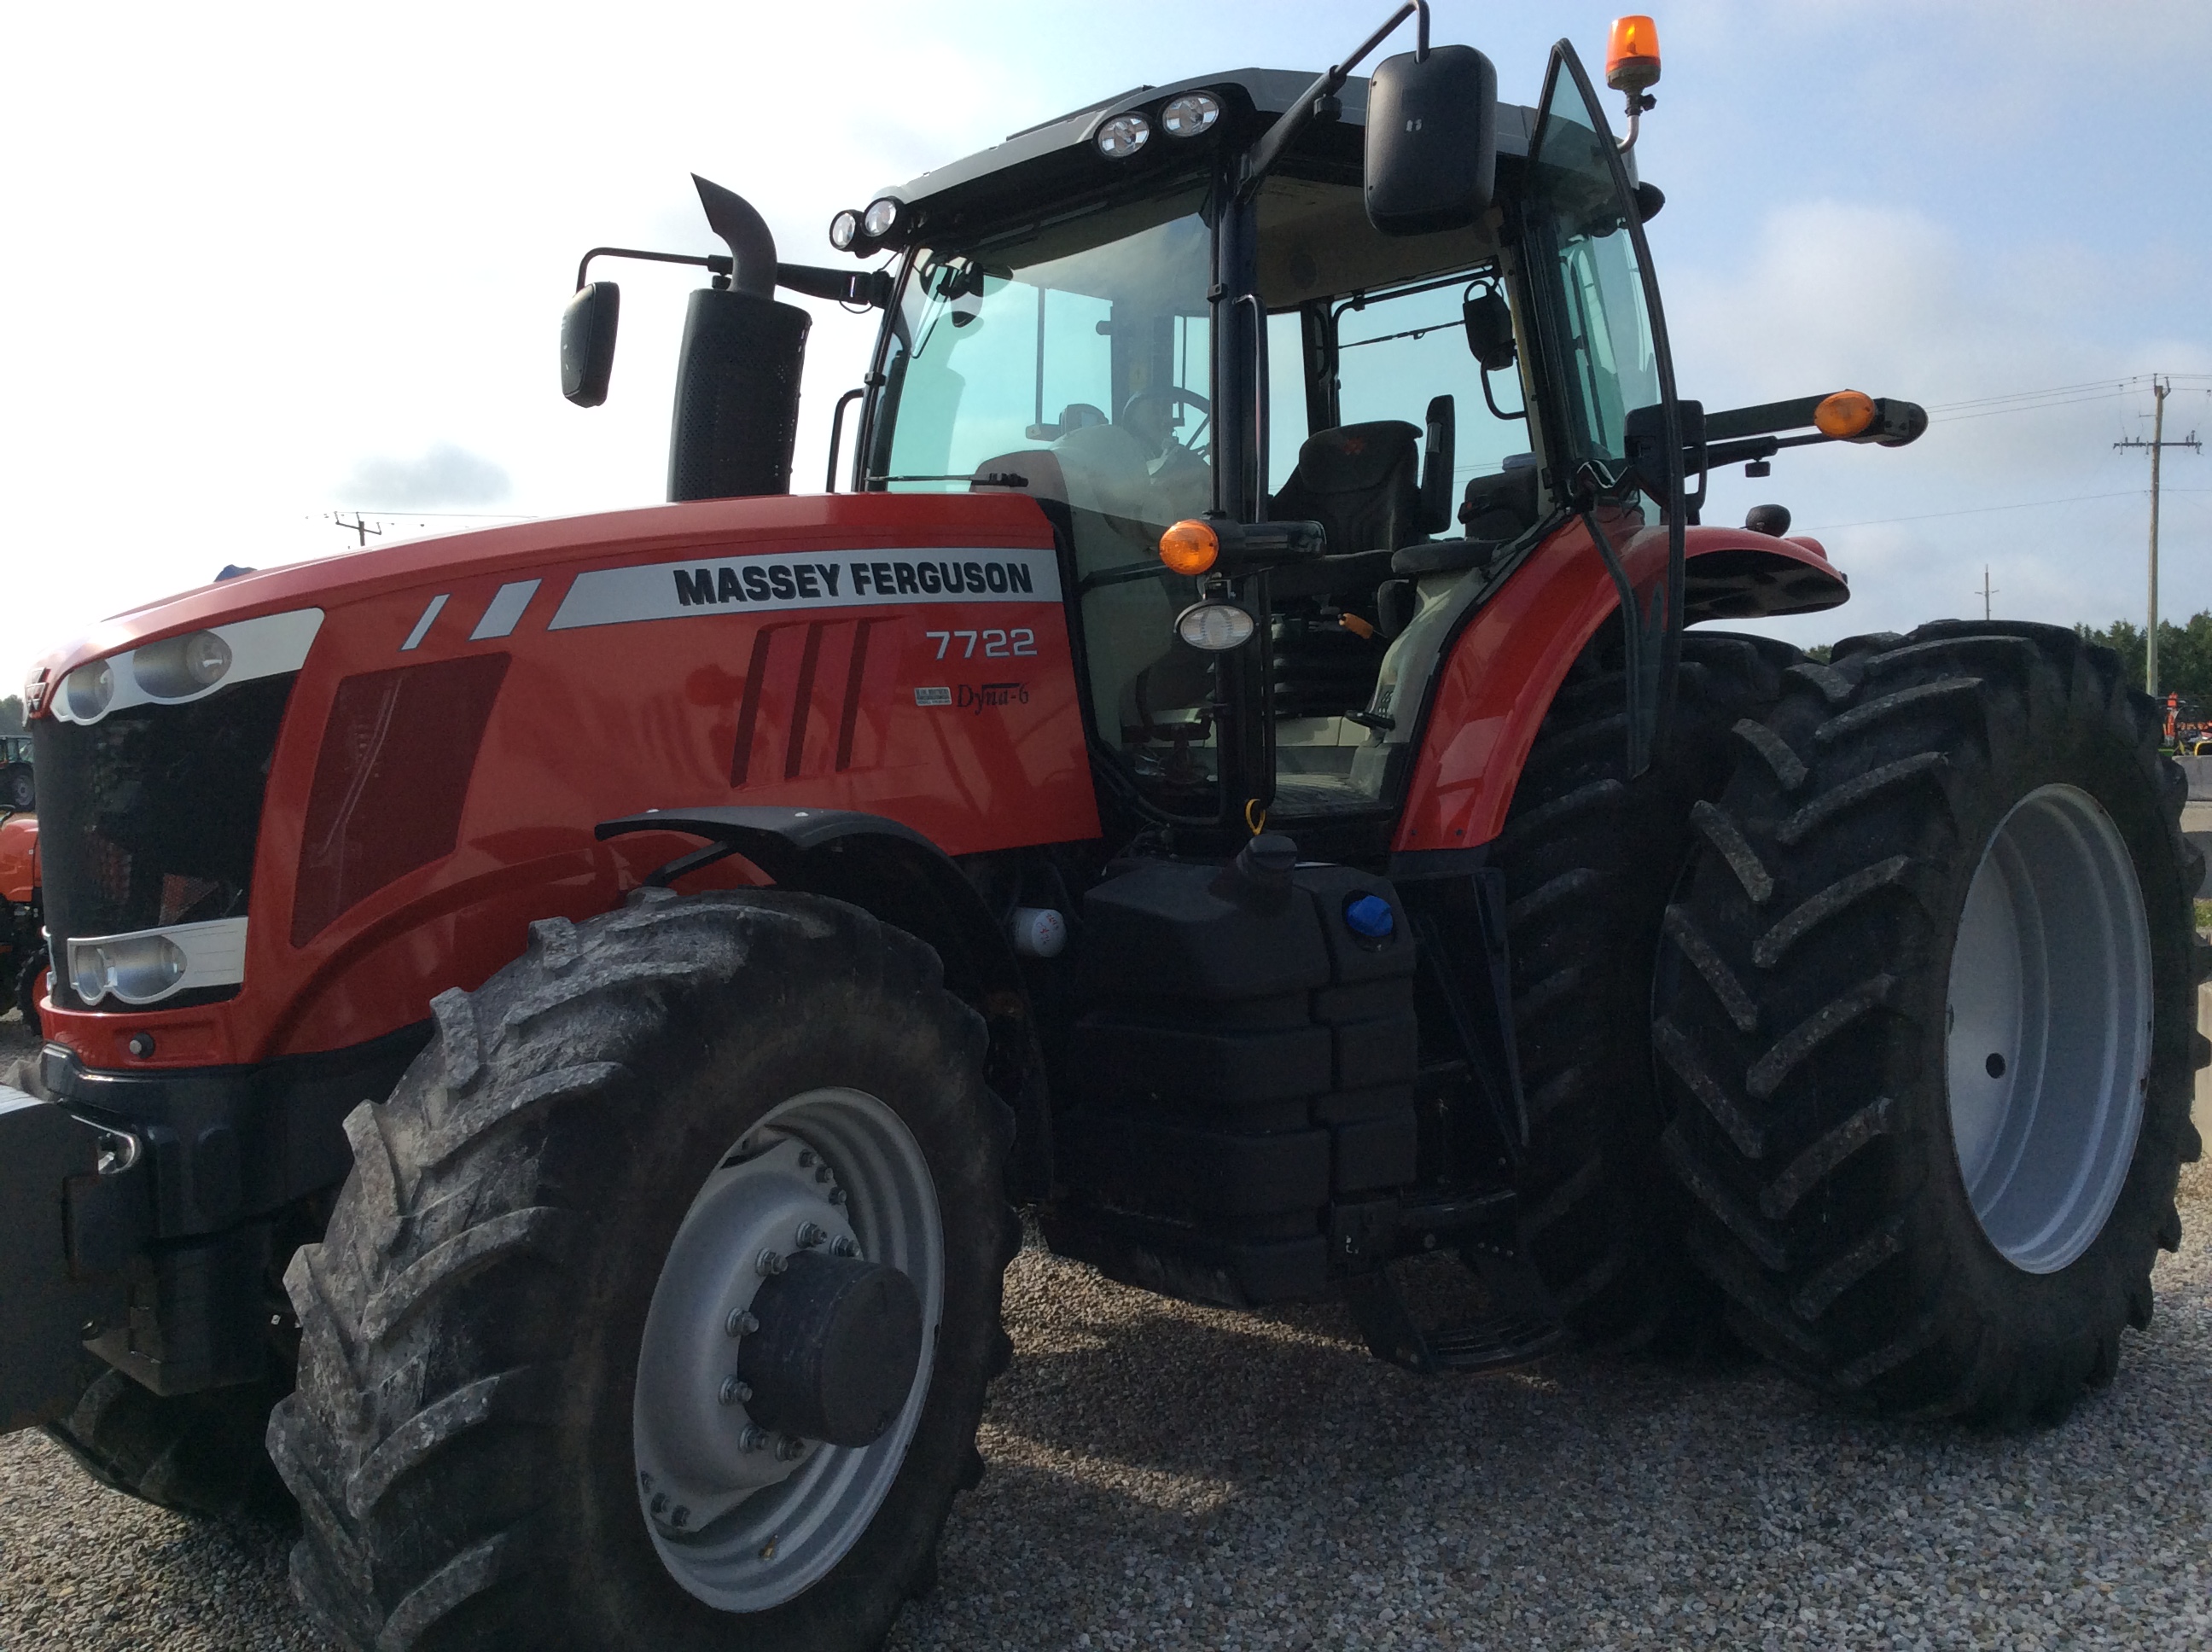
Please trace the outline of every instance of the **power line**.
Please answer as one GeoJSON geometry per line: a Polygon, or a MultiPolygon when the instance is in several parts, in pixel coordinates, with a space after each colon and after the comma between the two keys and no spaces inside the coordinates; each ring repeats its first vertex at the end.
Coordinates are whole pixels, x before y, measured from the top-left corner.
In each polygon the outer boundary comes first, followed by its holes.
{"type": "Polygon", "coordinates": [[[1855,527],[1925,520],[2045,507],[2067,503],[2140,496],[2143,490],[2132,489],[2121,491],[1991,506],[1890,518],[1809,525],[1798,531],[1805,532],[1830,531],[1855,527]]]}

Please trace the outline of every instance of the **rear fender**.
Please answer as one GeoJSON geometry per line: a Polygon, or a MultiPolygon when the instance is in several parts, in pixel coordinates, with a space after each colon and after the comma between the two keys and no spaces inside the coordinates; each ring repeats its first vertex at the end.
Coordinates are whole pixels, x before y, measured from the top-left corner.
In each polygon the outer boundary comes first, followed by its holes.
{"type": "Polygon", "coordinates": [[[742,855],[776,885],[847,902],[932,945],[943,964],[946,987],[984,1017],[990,1037],[986,1078],[1017,1114],[1017,1140],[1008,1164],[1022,1197],[1042,1196],[1051,1155],[1042,1064],[1026,987],[1004,928],[958,865],[926,837],[896,820],[861,811],[771,806],[713,806],[654,811],[603,823],[595,830],[600,840],[646,832],[675,832],[708,840],[708,847],[671,862],[646,878],[647,885],[675,886],[729,855],[742,855]]]}
{"type": "MultiPolygon", "coordinates": [[[[1566,671],[1589,641],[1620,609],[1614,586],[1583,521],[1571,521],[1522,562],[1472,616],[1448,649],[1423,721],[1419,748],[1393,851],[1399,853],[1467,848],[1486,843],[1501,832],[1524,761],[1566,671]]],[[[1686,623],[1818,611],[1847,600],[1848,586],[1814,540],[1779,538],[1745,530],[1695,527],[1686,530],[1686,623]]],[[[1668,536],[1662,527],[1636,531],[1620,553],[1631,582],[1645,600],[1665,575],[1668,536]]]]}

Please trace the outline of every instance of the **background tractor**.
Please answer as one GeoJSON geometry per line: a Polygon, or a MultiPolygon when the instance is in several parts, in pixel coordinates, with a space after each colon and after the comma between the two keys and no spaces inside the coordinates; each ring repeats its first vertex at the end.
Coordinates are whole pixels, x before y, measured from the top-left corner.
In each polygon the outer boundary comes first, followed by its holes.
{"type": "Polygon", "coordinates": [[[1914,405],[1852,391],[1709,412],[1677,393],[1631,147],[1660,64],[1649,19],[1623,20],[1607,83],[1628,100],[1616,139],[1572,47],[1559,45],[1534,110],[1412,5],[1320,77],[1250,69],[1144,88],[1013,136],[833,220],[838,269],[784,262],[740,197],[702,181],[726,254],[595,249],[564,321],[563,388],[586,406],[611,386],[618,304],[607,257],[704,267],[690,297],[663,507],[532,523],[249,573],[108,622],[46,657],[27,692],[44,802],[48,1042],[0,1102],[0,1412],[48,1427],[97,1475],[175,1506],[224,1509],[283,1493],[298,1502],[299,1597],[340,1642],[360,1647],[863,1648],[927,1586],[951,1500],[982,1467],[975,1439],[988,1384],[1006,1366],[1000,1275],[1021,1242],[1017,1206],[1060,1252],[1148,1290],[1244,1308],[1337,1293],[1377,1355],[1415,1371],[1487,1370],[1534,1357],[1564,1336],[1613,1349],[1711,1335],[1717,1323],[1811,1382],[1890,1412],[2024,1423],[2113,1376],[2124,1330],[2149,1314],[2202,1043],[2188,896],[2201,871],[2153,708],[2108,653],[2033,625],[1943,623],[1839,642],[1828,662],[1712,628],[1840,604],[1847,591],[1820,544],[1764,507],[1741,529],[1702,525],[1706,476],[1814,442],[1911,441],[1914,405]],[[789,491],[806,313],[778,289],[882,312],[866,381],[839,401],[828,492],[789,491]],[[1409,1305],[1409,1259],[1457,1256],[1467,1301],[1455,1317],[1409,1305]],[[1413,48],[1348,74],[1418,13],[1413,48]]]}

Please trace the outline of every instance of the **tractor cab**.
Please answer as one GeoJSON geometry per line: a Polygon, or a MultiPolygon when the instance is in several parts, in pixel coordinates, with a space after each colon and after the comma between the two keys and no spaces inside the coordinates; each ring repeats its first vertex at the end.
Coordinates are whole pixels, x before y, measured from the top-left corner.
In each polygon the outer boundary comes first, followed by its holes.
{"type": "Polygon", "coordinates": [[[1643,525],[1642,494],[1667,487],[1627,469],[1627,414],[1665,402],[1663,330],[1641,271],[1639,197],[1570,46],[1560,45],[1539,111],[1497,104],[1491,64],[1475,51],[1422,45],[1363,80],[1246,70],[1142,90],[1066,116],[887,194],[832,227],[854,252],[899,252],[848,483],[857,490],[1022,492],[1042,504],[1063,536],[1097,775],[1139,815],[1193,825],[1326,823],[1334,837],[1382,841],[1401,804],[1423,701],[1458,623],[1568,511],[1604,500],[1616,536],[1643,525]],[[1201,569],[1162,561],[1161,536],[1181,521],[1260,530],[1201,569]],[[1370,112],[1387,101],[1409,131],[1450,116],[1450,154],[1375,143],[1370,112]],[[1426,192],[1410,211],[1376,206],[1426,192]]]}

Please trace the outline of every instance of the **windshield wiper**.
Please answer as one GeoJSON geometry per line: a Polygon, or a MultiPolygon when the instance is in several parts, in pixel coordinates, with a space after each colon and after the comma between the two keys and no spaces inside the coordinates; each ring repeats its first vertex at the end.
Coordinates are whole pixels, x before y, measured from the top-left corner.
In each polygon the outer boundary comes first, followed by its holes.
{"type": "Polygon", "coordinates": [[[1246,156],[1239,179],[1238,195],[1249,196],[1266,177],[1297,137],[1318,115],[1324,100],[1332,100],[1350,77],[1352,71],[1410,15],[1418,15],[1417,55],[1423,62],[1428,58],[1430,16],[1427,0],[1407,0],[1341,64],[1334,65],[1308,87],[1298,102],[1285,112],[1246,156]]]}

